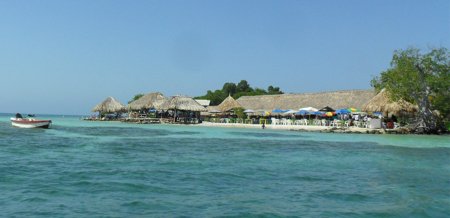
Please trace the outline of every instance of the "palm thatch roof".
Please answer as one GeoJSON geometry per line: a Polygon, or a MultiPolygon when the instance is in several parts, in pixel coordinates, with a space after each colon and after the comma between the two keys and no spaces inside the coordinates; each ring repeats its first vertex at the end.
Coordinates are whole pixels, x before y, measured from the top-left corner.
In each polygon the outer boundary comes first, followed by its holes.
{"type": "Polygon", "coordinates": [[[169,110],[174,110],[193,111],[198,111],[202,112],[203,111],[207,111],[207,109],[201,105],[196,101],[193,98],[184,96],[174,96],[168,100],[163,103],[160,107],[160,109],[169,110]]]}
{"type": "Polygon", "coordinates": [[[210,100],[204,99],[195,99],[195,101],[196,101],[201,105],[205,107],[209,106],[210,104],[210,100]]]}
{"type": "Polygon", "coordinates": [[[242,107],[233,97],[229,96],[226,99],[218,105],[218,109],[223,112],[227,112],[232,110],[236,108],[240,108],[242,107]]]}
{"type": "Polygon", "coordinates": [[[102,102],[95,106],[92,110],[92,112],[113,113],[126,111],[125,110],[125,106],[121,103],[112,97],[108,97],[102,102]]]}
{"type": "Polygon", "coordinates": [[[243,108],[248,109],[270,111],[277,109],[292,109],[296,110],[300,108],[306,107],[323,108],[327,106],[334,108],[347,108],[349,107],[360,108],[377,94],[372,90],[347,90],[345,91],[324,92],[314,93],[292,94],[271,95],[249,96],[243,96],[236,100],[243,108]]]}
{"type": "Polygon", "coordinates": [[[220,108],[219,110],[218,106],[209,106],[205,109],[207,109],[207,112],[212,113],[221,113],[220,108]]]}
{"type": "Polygon", "coordinates": [[[127,105],[130,110],[136,110],[149,109],[158,108],[166,99],[161,92],[155,92],[153,93],[149,93],[134,101],[127,105]]]}
{"type": "Polygon", "coordinates": [[[221,112],[218,107],[219,106],[208,106],[206,107],[207,111],[203,112],[201,112],[201,115],[204,116],[209,116],[221,113],[221,112]]]}
{"type": "Polygon", "coordinates": [[[368,102],[363,106],[362,111],[369,112],[377,112],[390,113],[397,114],[402,111],[407,112],[415,112],[419,109],[418,108],[417,106],[406,101],[405,100],[393,101],[390,99],[388,91],[384,89],[383,89],[368,102]]]}

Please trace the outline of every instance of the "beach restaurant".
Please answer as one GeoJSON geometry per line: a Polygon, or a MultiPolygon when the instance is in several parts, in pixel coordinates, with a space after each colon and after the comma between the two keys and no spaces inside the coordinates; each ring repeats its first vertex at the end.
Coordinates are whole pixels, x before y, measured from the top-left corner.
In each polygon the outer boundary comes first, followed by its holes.
{"type": "Polygon", "coordinates": [[[209,106],[209,100],[194,99],[186,96],[175,96],[167,98],[160,92],[149,93],[125,106],[113,98],[109,97],[94,107],[93,111],[99,112],[99,119],[104,120],[119,120],[127,122],[144,123],[172,123],[195,124],[204,121],[215,123],[253,124],[266,125],[308,125],[340,127],[385,128],[394,128],[400,126],[400,122],[396,120],[398,116],[403,119],[412,118],[418,107],[402,100],[396,101],[390,100],[385,89],[376,94],[374,90],[347,90],[343,91],[309,93],[250,96],[242,96],[236,100],[230,95],[220,104],[216,106],[209,106]],[[128,118],[121,118],[121,114],[128,111],[128,118]]]}
{"type": "MultiPolygon", "coordinates": [[[[335,109],[346,109],[348,113],[357,112],[361,112],[356,108],[362,108],[362,106],[375,96],[374,90],[350,90],[348,91],[323,92],[315,93],[289,94],[250,96],[243,96],[236,100],[232,99],[230,96],[226,99],[217,107],[213,106],[208,107],[208,113],[204,113],[205,118],[213,122],[236,122],[256,124],[272,124],[272,121],[281,120],[273,124],[283,123],[287,125],[296,123],[294,121],[300,118],[309,120],[317,117],[329,115],[336,116],[335,109]],[[236,110],[236,108],[240,108],[244,109],[245,118],[239,118],[236,113],[229,113],[236,110]]],[[[344,110],[339,110],[338,115],[346,113],[344,110]]]]}

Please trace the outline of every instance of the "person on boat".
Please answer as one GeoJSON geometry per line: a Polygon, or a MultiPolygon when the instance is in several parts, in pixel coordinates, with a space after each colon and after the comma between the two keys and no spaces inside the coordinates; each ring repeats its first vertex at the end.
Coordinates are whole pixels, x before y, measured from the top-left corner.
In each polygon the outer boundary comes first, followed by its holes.
{"type": "Polygon", "coordinates": [[[20,113],[16,113],[15,117],[18,119],[20,118],[24,118],[23,117],[20,113]]]}

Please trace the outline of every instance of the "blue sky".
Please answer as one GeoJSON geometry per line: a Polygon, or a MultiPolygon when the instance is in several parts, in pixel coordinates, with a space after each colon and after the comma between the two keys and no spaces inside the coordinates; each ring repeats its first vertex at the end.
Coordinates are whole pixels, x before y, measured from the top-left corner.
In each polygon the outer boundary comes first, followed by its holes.
{"type": "Polygon", "coordinates": [[[224,82],[238,82],[244,78],[253,86],[265,88],[270,85],[279,86],[284,92],[293,93],[370,88],[370,79],[388,67],[394,50],[414,46],[425,50],[432,47],[450,47],[450,1],[301,1],[181,1],[144,1],[82,0],[76,1],[0,0],[0,112],[48,113],[59,114],[89,114],[92,106],[112,95],[125,104],[134,94],[160,91],[169,96],[179,94],[194,96],[202,95],[208,90],[221,88],[224,82]]]}

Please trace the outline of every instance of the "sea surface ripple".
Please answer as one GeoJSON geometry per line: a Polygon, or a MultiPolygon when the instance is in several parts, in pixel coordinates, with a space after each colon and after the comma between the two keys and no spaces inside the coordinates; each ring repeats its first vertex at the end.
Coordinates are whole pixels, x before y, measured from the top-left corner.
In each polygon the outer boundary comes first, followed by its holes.
{"type": "Polygon", "coordinates": [[[402,136],[306,133],[255,129],[237,129],[160,125],[137,125],[112,122],[85,122],[73,117],[51,117],[54,121],[53,129],[21,129],[11,127],[7,116],[0,116],[0,209],[2,216],[9,217],[213,217],[221,216],[252,217],[447,217],[450,213],[450,136],[402,136]]]}

